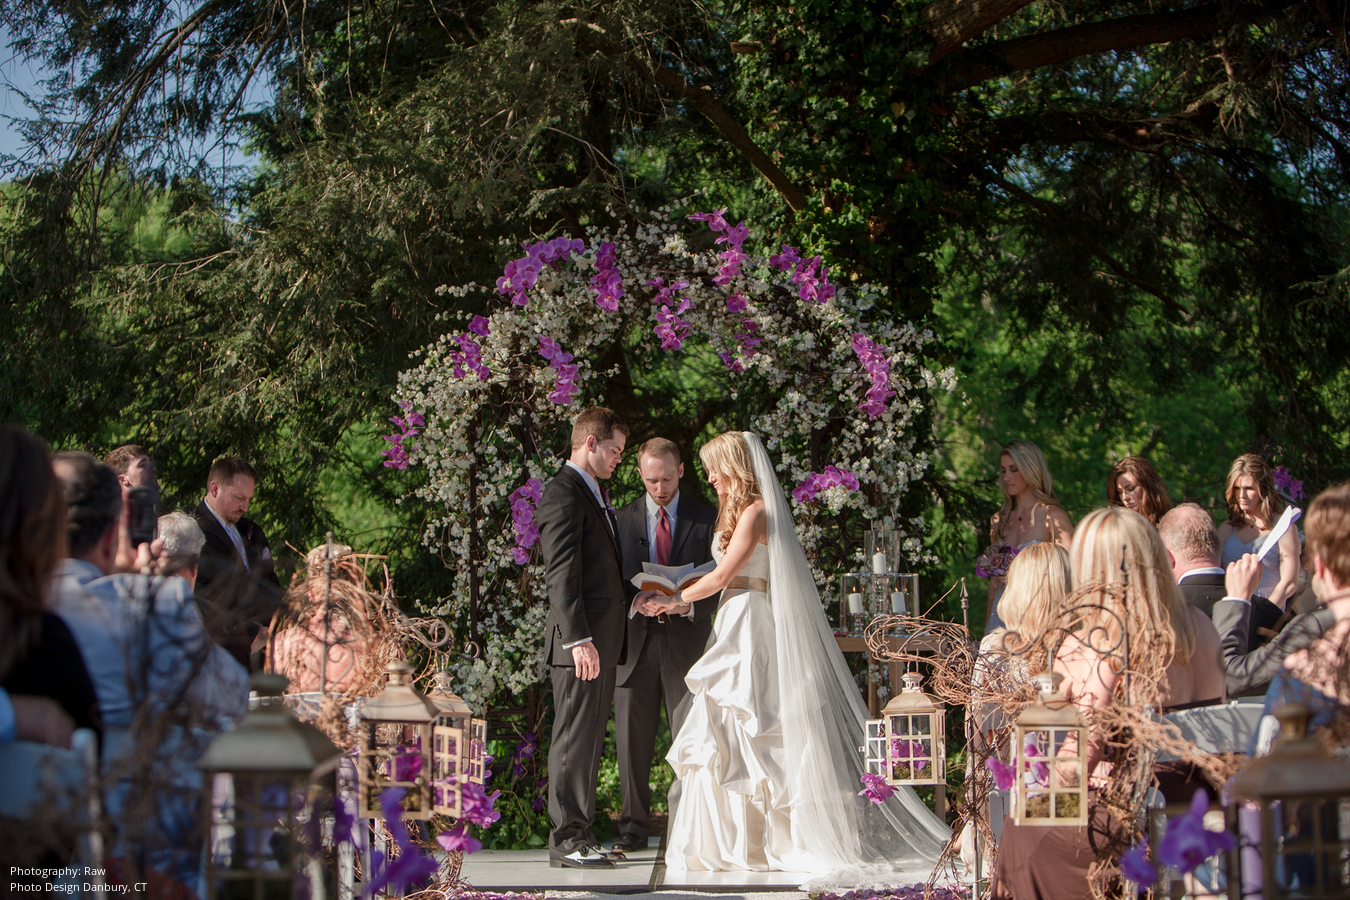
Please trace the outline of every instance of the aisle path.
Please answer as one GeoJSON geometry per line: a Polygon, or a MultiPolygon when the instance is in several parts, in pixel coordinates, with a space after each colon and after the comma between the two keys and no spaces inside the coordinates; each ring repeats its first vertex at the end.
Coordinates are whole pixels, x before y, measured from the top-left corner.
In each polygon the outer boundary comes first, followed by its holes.
{"type": "Polygon", "coordinates": [[[549,897],[588,898],[593,894],[642,894],[667,900],[682,900],[691,896],[690,892],[712,892],[732,900],[731,895],[751,896],[771,891],[775,900],[803,900],[807,895],[796,889],[809,875],[805,873],[769,872],[669,873],[659,861],[658,849],[654,846],[646,850],[633,852],[613,869],[587,870],[550,867],[547,849],[520,851],[481,851],[466,857],[460,875],[476,889],[484,891],[547,891],[549,897]]]}

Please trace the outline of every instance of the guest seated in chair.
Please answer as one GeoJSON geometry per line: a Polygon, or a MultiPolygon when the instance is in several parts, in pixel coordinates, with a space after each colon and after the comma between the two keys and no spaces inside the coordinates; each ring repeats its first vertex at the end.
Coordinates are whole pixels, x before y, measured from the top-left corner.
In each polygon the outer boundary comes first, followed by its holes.
{"type": "Polygon", "coordinates": [[[0,714],[0,737],[15,729],[8,739],[39,740],[67,747],[74,727],[100,730],[97,696],[80,649],[65,622],[47,608],[51,577],[65,553],[66,516],[60,483],[52,471],[47,449],[39,438],[15,426],[0,426],[0,603],[0,688],[7,697],[0,714]]]}
{"type": "Polygon", "coordinates": [[[1229,564],[1226,571],[1220,565],[1220,543],[1210,515],[1195,504],[1183,504],[1167,513],[1160,524],[1160,533],[1181,592],[1192,606],[1210,616],[1220,635],[1224,651],[1227,689],[1230,696],[1262,695],[1290,653],[1312,645],[1335,621],[1333,613],[1325,608],[1296,617],[1268,642],[1255,634],[1262,625],[1273,627],[1283,612],[1263,597],[1255,595],[1264,570],[1254,554],[1249,554],[1229,564]]]}
{"type": "MultiPolygon", "coordinates": [[[[1350,705],[1350,482],[1345,482],[1322,491],[1309,507],[1305,521],[1307,542],[1312,552],[1312,582],[1334,623],[1314,644],[1291,654],[1284,660],[1284,671],[1275,677],[1266,695],[1265,712],[1269,713],[1283,703],[1298,702],[1307,705],[1313,714],[1309,724],[1310,730],[1328,725],[1342,709],[1350,705]]],[[[1258,751],[1267,750],[1275,732],[1264,726],[1258,738],[1258,751]]]]}

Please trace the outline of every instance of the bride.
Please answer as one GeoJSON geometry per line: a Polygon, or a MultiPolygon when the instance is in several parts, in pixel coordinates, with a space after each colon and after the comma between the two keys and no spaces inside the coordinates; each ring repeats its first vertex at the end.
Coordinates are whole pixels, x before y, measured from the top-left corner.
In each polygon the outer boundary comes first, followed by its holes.
{"type": "Polygon", "coordinates": [[[883,882],[900,874],[928,874],[950,831],[907,787],[879,806],[859,796],[866,710],[827,621],[788,507],[764,447],[753,433],[727,432],[704,444],[699,453],[720,505],[713,545],[717,568],[671,598],[646,591],[635,600],[643,614],[686,613],[692,602],[724,590],[709,647],[687,674],[691,706],[666,758],[675,770],[665,863],[673,871],[803,871],[860,887],[871,878],[883,882]]]}

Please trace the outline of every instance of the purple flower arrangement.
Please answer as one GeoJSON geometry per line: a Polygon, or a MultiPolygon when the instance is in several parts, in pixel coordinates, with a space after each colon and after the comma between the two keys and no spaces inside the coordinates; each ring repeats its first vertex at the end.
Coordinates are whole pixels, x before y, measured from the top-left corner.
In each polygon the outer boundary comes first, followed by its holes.
{"type": "Polygon", "coordinates": [[[528,304],[527,291],[533,288],[540,274],[545,266],[555,267],[568,259],[572,253],[584,252],[585,244],[580,240],[563,237],[522,246],[526,251],[526,256],[509,262],[503,269],[503,275],[496,280],[498,294],[511,296],[512,304],[523,307],[528,304]]]}
{"type": "Polygon", "coordinates": [[[726,208],[709,213],[697,213],[687,216],[690,220],[706,223],[710,230],[718,234],[715,243],[727,245],[727,249],[717,255],[723,262],[712,282],[722,287],[728,287],[740,272],[743,264],[748,258],[741,248],[749,235],[748,226],[743,221],[733,228],[724,217],[726,208]]]}
{"type": "Polygon", "coordinates": [[[895,395],[895,391],[890,389],[889,362],[882,348],[863,334],[853,334],[852,345],[862,366],[869,376],[871,385],[866,393],[866,398],[857,408],[868,414],[870,419],[874,419],[886,411],[886,401],[895,395]]]}
{"type": "Polygon", "coordinates": [[[556,339],[542,335],[539,339],[539,353],[557,374],[557,381],[554,389],[549,395],[549,400],[555,404],[564,405],[570,404],[580,392],[580,388],[575,381],[579,368],[573,361],[572,354],[564,352],[556,339]]]}
{"type": "Polygon", "coordinates": [[[804,260],[797,249],[785,244],[781,253],[770,256],[768,264],[782,271],[792,271],[791,282],[799,286],[799,299],[823,303],[829,302],[836,294],[837,290],[829,281],[821,266],[821,257],[817,256],[804,260]]]}
{"type": "Polygon", "coordinates": [[[610,312],[617,311],[620,299],[624,296],[624,289],[622,285],[622,278],[617,265],[616,245],[609,242],[601,242],[597,250],[596,257],[597,274],[589,282],[595,292],[597,305],[610,312]]]}
{"type": "Polygon", "coordinates": [[[408,467],[410,461],[404,441],[419,434],[419,427],[425,423],[424,416],[412,410],[411,402],[401,400],[398,404],[407,417],[394,416],[388,420],[400,429],[400,434],[386,435],[382,438],[391,445],[381,452],[386,458],[383,466],[403,470],[408,467]]]}
{"type": "Polygon", "coordinates": [[[1303,485],[1302,481],[1294,479],[1289,469],[1285,465],[1280,465],[1273,470],[1272,475],[1276,489],[1293,501],[1301,500],[1304,496],[1303,485]]]}
{"type": "Polygon", "coordinates": [[[516,539],[516,546],[512,548],[512,555],[517,564],[523,565],[529,562],[530,556],[529,550],[537,543],[540,533],[534,519],[534,514],[542,495],[543,484],[538,478],[532,477],[508,496],[516,539]]]}
{"type": "Polygon", "coordinates": [[[1006,574],[1012,560],[1018,553],[1020,549],[1001,543],[992,545],[976,558],[976,575],[982,578],[1001,577],[1006,574]]]}
{"type": "Polygon", "coordinates": [[[860,486],[858,479],[850,472],[840,469],[830,464],[820,473],[809,473],[805,480],[796,488],[792,492],[793,498],[799,502],[804,503],[813,501],[819,492],[837,486],[841,486],[851,491],[857,491],[860,486]]]}

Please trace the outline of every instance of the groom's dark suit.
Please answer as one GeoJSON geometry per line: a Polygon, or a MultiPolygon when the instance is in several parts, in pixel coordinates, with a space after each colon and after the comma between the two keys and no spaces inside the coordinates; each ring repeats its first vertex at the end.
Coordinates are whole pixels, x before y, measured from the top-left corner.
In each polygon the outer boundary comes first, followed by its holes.
{"type": "MultiPolygon", "coordinates": [[[[619,667],[615,705],[616,732],[623,811],[618,826],[619,833],[645,839],[650,833],[650,776],[661,704],[664,699],[672,735],[678,732],[686,711],[680,705],[689,692],[683,680],[692,665],[705,651],[711,631],[711,618],[721,594],[694,603],[694,617],[671,616],[655,619],[639,614],[628,620],[628,659],[619,667]]],[[[678,497],[668,565],[700,564],[712,559],[711,544],[717,511],[681,493],[678,497]]],[[[642,570],[642,563],[652,561],[648,524],[648,497],[644,495],[618,511],[617,518],[626,597],[629,605],[637,592],[630,579],[642,570]]]]}
{"type": "Polygon", "coordinates": [[[591,828],[594,817],[598,772],[615,684],[615,668],[622,660],[625,647],[625,602],[618,547],[606,513],[582,475],[567,464],[544,490],[537,512],[549,602],[545,642],[554,695],[554,722],[548,762],[551,857],[558,858],[596,844],[591,828]],[[594,680],[577,679],[571,646],[590,638],[599,657],[600,673],[594,680]]]}

